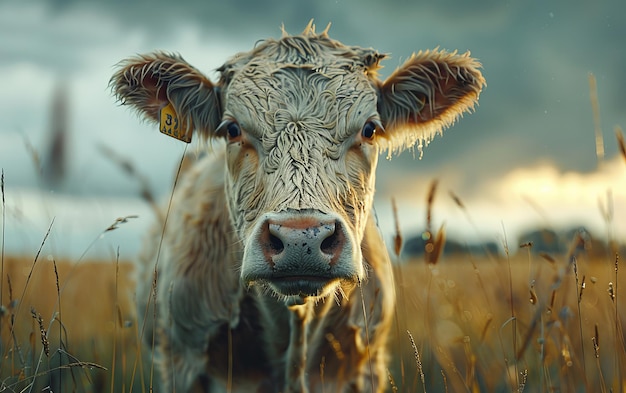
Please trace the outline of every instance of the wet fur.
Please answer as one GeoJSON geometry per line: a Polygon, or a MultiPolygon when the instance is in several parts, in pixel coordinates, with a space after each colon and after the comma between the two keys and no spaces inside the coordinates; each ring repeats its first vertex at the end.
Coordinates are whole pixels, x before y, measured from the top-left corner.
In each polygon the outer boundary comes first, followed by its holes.
{"type": "Polygon", "coordinates": [[[196,162],[183,176],[175,195],[164,236],[158,224],[142,256],[138,295],[142,316],[156,288],[157,321],[154,327],[164,391],[224,391],[231,383],[233,391],[284,392],[378,392],[385,389],[387,357],[386,344],[395,304],[392,272],[385,246],[371,214],[378,154],[382,151],[397,152],[426,143],[474,106],[485,83],[476,61],[469,56],[437,50],[417,53],[383,82],[376,77],[383,56],[372,49],[345,46],[309,25],[301,35],[264,40],[251,51],[235,55],[220,68],[221,78],[214,84],[179,56],[160,52],[124,60],[110,82],[119,101],[136,109],[148,119],[158,120],[158,111],[169,102],[203,140],[215,141],[212,153],[196,162]],[[352,279],[339,282],[329,297],[304,299],[302,304],[278,297],[265,286],[244,286],[239,277],[250,256],[245,252],[258,219],[268,212],[308,210],[338,213],[348,226],[354,261],[359,264],[352,279]],[[246,133],[234,143],[221,143],[225,132],[218,127],[225,120],[236,121],[246,133]],[[363,140],[359,131],[370,118],[382,125],[373,141],[363,140]],[[157,261],[159,241],[163,248],[157,261]]]}

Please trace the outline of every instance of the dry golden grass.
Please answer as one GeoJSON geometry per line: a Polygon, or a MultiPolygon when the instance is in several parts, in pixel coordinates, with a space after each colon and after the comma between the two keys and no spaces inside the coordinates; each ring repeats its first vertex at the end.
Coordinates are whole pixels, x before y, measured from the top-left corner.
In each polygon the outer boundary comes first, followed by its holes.
{"type": "MultiPolygon", "coordinates": [[[[396,268],[398,296],[398,328],[394,330],[391,346],[390,389],[402,392],[516,392],[621,392],[626,388],[626,353],[622,328],[625,316],[621,291],[625,283],[612,258],[590,258],[583,252],[574,255],[536,256],[522,248],[515,257],[496,256],[477,260],[468,255],[444,256],[431,265],[421,260],[408,262],[396,268]]],[[[50,385],[53,391],[110,392],[149,391],[141,376],[141,367],[149,368],[147,363],[135,363],[138,346],[129,265],[123,263],[86,261],[76,266],[67,262],[38,261],[32,270],[33,259],[5,257],[5,277],[10,277],[11,288],[3,284],[2,347],[2,380],[6,391],[46,391],[50,385]],[[62,289],[60,307],[58,301],[57,276],[62,289]],[[45,355],[42,332],[48,343],[49,355],[45,355]],[[15,331],[11,335],[11,317],[15,331]]]]}
{"type": "MultiPolygon", "coordinates": [[[[38,261],[31,273],[33,261],[29,258],[5,257],[4,276],[9,278],[11,285],[2,285],[2,299],[8,308],[3,316],[2,341],[6,343],[10,330],[7,325],[10,311],[18,312],[13,323],[18,326],[31,325],[31,307],[49,321],[55,314],[61,313],[62,320],[71,335],[72,341],[78,343],[88,343],[93,340],[95,331],[98,335],[112,337],[114,329],[113,322],[117,319],[116,300],[116,263],[100,261],[85,261],[76,266],[66,261],[54,262],[50,260],[38,261]],[[60,306],[58,302],[55,264],[62,290],[60,306]],[[28,287],[24,292],[26,281],[29,275],[31,276],[28,287]],[[14,307],[9,306],[13,303],[14,307]]],[[[118,285],[122,289],[117,296],[124,320],[132,320],[134,313],[131,296],[130,265],[122,263],[119,267],[120,271],[118,285]]],[[[20,341],[26,340],[29,332],[17,329],[15,334],[20,341]]],[[[52,342],[56,337],[49,337],[52,342]]]]}
{"type": "Polygon", "coordinates": [[[583,253],[545,258],[521,251],[514,258],[494,257],[478,261],[467,255],[458,255],[427,266],[421,259],[397,268],[397,276],[403,277],[403,284],[398,286],[400,322],[399,335],[393,339],[401,341],[402,354],[393,358],[394,369],[401,370],[400,362],[404,363],[405,376],[394,374],[395,384],[400,392],[433,391],[466,392],[555,392],[623,392],[626,387],[626,352],[622,327],[625,317],[622,294],[617,292],[626,282],[615,270],[614,259],[598,258],[590,259],[583,253]],[[416,363],[412,339],[421,356],[420,367],[416,363]],[[427,385],[422,387],[422,377],[427,385]]]}
{"type": "Polygon", "coordinates": [[[23,391],[107,391],[112,380],[119,381],[129,377],[131,369],[118,371],[118,376],[114,377],[114,370],[123,364],[132,365],[137,353],[136,329],[134,325],[135,313],[129,264],[99,261],[86,261],[76,264],[66,261],[36,260],[31,257],[15,257],[5,256],[3,264],[4,278],[2,282],[2,312],[0,322],[0,348],[2,355],[0,362],[0,391],[18,392],[23,391]],[[113,356],[114,346],[117,353],[115,362],[113,356]]]}
{"type": "MultiPolygon", "coordinates": [[[[510,251],[511,244],[504,244],[505,255],[486,255],[478,259],[469,253],[444,257],[442,252],[446,239],[444,227],[436,231],[432,227],[432,214],[437,184],[434,180],[428,194],[423,256],[420,260],[402,261],[398,249],[394,249],[397,263],[396,270],[398,300],[392,364],[392,390],[402,392],[432,391],[459,392],[626,392],[626,345],[622,327],[626,316],[623,296],[619,290],[626,283],[620,271],[618,248],[613,239],[608,239],[606,248],[597,241],[593,250],[591,241],[581,233],[575,234],[568,252],[563,255],[536,254],[532,252],[532,242],[514,246],[518,251],[514,256],[510,251]]],[[[449,194],[458,206],[471,218],[460,199],[454,194],[449,194]]],[[[621,130],[615,129],[622,153],[626,157],[621,130]]],[[[604,218],[609,226],[613,215],[606,213],[604,218]]],[[[397,222],[395,238],[402,238],[397,222]]]]}

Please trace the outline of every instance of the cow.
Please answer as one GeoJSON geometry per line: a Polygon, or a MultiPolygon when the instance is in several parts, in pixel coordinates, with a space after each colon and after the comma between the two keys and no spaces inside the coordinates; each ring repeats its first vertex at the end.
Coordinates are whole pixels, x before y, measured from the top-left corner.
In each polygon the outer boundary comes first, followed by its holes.
{"type": "Polygon", "coordinates": [[[219,80],[214,83],[176,54],[157,52],[129,58],[120,62],[109,84],[120,104],[130,106],[146,119],[158,122],[178,125],[177,137],[188,141],[191,134],[200,136],[203,154],[182,174],[172,198],[166,226],[157,228],[141,257],[144,274],[138,285],[139,313],[156,320],[156,356],[163,392],[198,392],[382,392],[388,380],[386,347],[395,305],[393,276],[387,250],[376,224],[373,206],[377,160],[380,153],[394,154],[410,148],[419,150],[476,104],[484,83],[480,63],[469,55],[437,49],[415,53],[382,82],[377,76],[384,55],[375,50],[345,45],[329,37],[328,28],[319,34],[311,22],[302,33],[261,41],[249,52],[236,54],[219,68],[219,80]],[[155,306],[156,318],[144,307],[155,306]]]}

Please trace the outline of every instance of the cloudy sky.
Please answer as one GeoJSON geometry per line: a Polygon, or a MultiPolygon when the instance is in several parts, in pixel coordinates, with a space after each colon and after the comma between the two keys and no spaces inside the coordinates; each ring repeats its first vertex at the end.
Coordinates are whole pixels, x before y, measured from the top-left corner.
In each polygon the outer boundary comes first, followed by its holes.
{"type": "Polygon", "coordinates": [[[612,199],[616,218],[610,228],[618,237],[626,238],[626,224],[621,223],[626,212],[626,166],[617,153],[613,126],[626,126],[626,45],[626,3],[619,0],[587,2],[558,1],[448,0],[433,2],[356,0],[184,1],[2,0],[0,4],[0,165],[4,172],[6,201],[4,237],[8,253],[34,253],[54,217],[46,251],[75,257],[85,251],[100,256],[119,247],[123,258],[133,256],[152,215],[139,196],[138,180],[130,178],[102,152],[104,146],[132,163],[161,198],[166,198],[184,145],[159,134],[155,126],[139,121],[132,112],[115,104],[107,85],[116,63],[128,56],[157,49],[179,52],[186,60],[215,79],[215,70],[232,54],[250,49],[258,39],[279,36],[281,24],[288,32],[299,33],[312,17],[321,29],[332,22],[331,36],[348,44],[374,48],[391,55],[382,74],[386,76],[414,51],[437,47],[471,53],[482,61],[487,84],[476,113],[467,116],[427,148],[421,161],[409,153],[380,162],[377,211],[386,232],[391,228],[389,200],[397,198],[406,232],[422,227],[427,184],[436,177],[441,183],[434,218],[453,234],[468,241],[513,238],[523,229],[536,225],[554,227],[583,224],[599,232],[606,231],[597,202],[612,199]],[[601,162],[597,159],[588,78],[590,72],[596,76],[606,156],[601,162]],[[51,137],[54,122],[66,129],[65,170],[49,166],[51,137]],[[100,239],[99,234],[117,218],[128,215],[140,216],[100,239]],[[60,171],[62,182],[54,188],[42,179],[60,171]],[[459,196],[468,208],[463,212],[448,197],[448,190],[459,196]],[[52,107],[55,93],[67,101],[67,111],[52,107]]]}

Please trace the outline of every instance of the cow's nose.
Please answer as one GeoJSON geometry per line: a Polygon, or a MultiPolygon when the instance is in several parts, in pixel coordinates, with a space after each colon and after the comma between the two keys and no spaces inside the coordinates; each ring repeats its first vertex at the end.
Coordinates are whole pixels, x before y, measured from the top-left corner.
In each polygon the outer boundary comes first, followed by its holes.
{"type": "Polygon", "coordinates": [[[327,296],[335,290],[340,283],[355,283],[363,277],[363,267],[360,249],[354,245],[349,227],[339,215],[325,213],[313,210],[291,210],[265,214],[255,227],[253,232],[246,243],[242,260],[241,279],[248,284],[260,284],[281,296],[320,297],[327,296]]]}
{"type": "Polygon", "coordinates": [[[330,267],[334,265],[341,254],[345,241],[345,237],[340,223],[334,220],[330,221],[321,221],[316,218],[300,218],[270,219],[262,228],[261,239],[266,240],[261,242],[266,262],[279,270],[283,267],[291,267],[298,266],[305,269],[310,268],[318,269],[323,265],[330,267]]]}
{"type": "Polygon", "coordinates": [[[318,218],[306,218],[269,219],[262,228],[261,241],[266,262],[280,271],[282,267],[298,265],[306,271],[308,267],[317,270],[323,265],[330,267],[336,264],[345,244],[345,235],[340,223],[335,220],[322,221],[318,218]]]}

